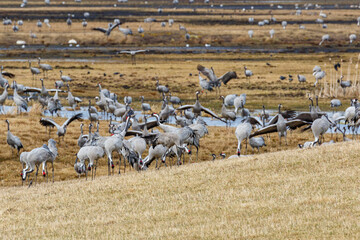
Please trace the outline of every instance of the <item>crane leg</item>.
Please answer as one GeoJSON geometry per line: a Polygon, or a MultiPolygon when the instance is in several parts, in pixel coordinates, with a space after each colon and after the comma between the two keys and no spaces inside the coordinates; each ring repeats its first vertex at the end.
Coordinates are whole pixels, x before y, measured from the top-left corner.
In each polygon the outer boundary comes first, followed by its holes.
{"type": "Polygon", "coordinates": [[[36,165],[36,170],[37,168],[35,175],[35,184],[36,186],[38,172],[39,168],[39,165],[36,165]]]}

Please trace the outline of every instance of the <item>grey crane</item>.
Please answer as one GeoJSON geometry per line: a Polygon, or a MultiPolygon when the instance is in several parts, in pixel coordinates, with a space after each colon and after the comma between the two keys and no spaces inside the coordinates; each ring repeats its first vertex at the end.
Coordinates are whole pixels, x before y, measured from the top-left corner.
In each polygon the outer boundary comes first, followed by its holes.
{"type": "Polygon", "coordinates": [[[125,54],[130,54],[131,56],[133,66],[134,65],[136,65],[136,54],[144,52],[146,52],[149,50],[123,50],[121,51],[120,52],[120,53],[125,54]]]}
{"type": "Polygon", "coordinates": [[[112,31],[117,27],[123,23],[119,23],[113,24],[114,23],[110,23],[109,22],[108,27],[107,29],[98,27],[96,28],[92,28],[92,30],[103,32],[107,37],[109,37],[112,31]]]}
{"type": "Polygon", "coordinates": [[[337,81],[342,89],[343,89],[343,94],[345,98],[346,88],[348,88],[352,86],[352,81],[348,80],[349,81],[343,81],[343,76],[344,78],[343,74],[337,81]]]}
{"type": "Polygon", "coordinates": [[[67,83],[68,82],[70,82],[74,80],[70,77],[66,75],[63,75],[63,71],[61,69],[60,72],[60,76],[61,80],[67,83]]]}
{"type": "Polygon", "coordinates": [[[48,145],[47,145],[49,150],[50,150],[52,154],[52,158],[49,158],[44,161],[43,162],[43,173],[42,173],[44,177],[47,176],[47,180],[48,182],[48,177],[47,162],[51,162],[52,166],[52,182],[54,182],[54,162],[58,154],[58,150],[56,146],[56,141],[52,139],[49,139],[48,141],[48,145]]]}
{"type": "Polygon", "coordinates": [[[315,120],[312,124],[311,128],[315,139],[314,142],[315,143],[321,144],[321,142],[320,138],[324,136],[322,135],[328,130],[330,126],[335,127],[336,127],[336,124],[331,121],[327,116],[328,115],[324,115],[320,118],[315,120]]]}
{"type": "Polygon", "coordinates": [[[9,86],[6,82],[4,86],[4,90],[3,92],[0,96],[0,105],[1,109],[0,110],[5,114],[4,104],[8,97],[8,90],[7,90],[9,86]]]}
{"type": "Polygon", "coordinates": [[[181,106],[181,99],[180,98],[176,96],[172,96],[171,92],[169,92],[169,102],[171,102],[173,104],[180,104],[181,106]]]}
{"type": "Polygon", "coordinates": [[[297,75],[299,83],[305,83],[306,81],[306,77],[303,75],[297,75]]]}
{"type": "Polygon", "coordinates": [[[269,32],[270,36],[270,38],[273,38],[275,34],[275,30],[273,29],[272,28],[269,32]]]}
{"type": "Polygon", "coordinates": [[[324,78],[326,74],[324,70],[323,72],[320,67],[319,68],[315,68],[319,66],[315,66],[314,70],[313,71],[313,76],[314,76],[316,81],[315,81],[314,85],[315,87],[319,80],[320,80],[324,78]]]}
{"type": "Polygon", "coordinates": [[[254,33],[254,31],[253,30],[249,30],[248,32],[249,38],[252,38],[254,33]]]}
{"type": "Polygon", "coordinates": [[[252,134],[251,135],[250,137],[254,137],[260,135],[274,132],[278,132],[280,146],[281,144],[281,137],[284,136],[286,145],[287,145],[287,128],[295,129],[297,128],[308,124],[309,123],[298,119],[295,119],[286,121],[283,116],[283,115],[280,110],[282,105],[280,103],[279,105],[279,114],[276,115],[272,120],[268,126],[264,127],[252,134]],[[276,117],[276,121],[274,120],[276,117]]]}
{"type": "Polygon", "coordinates": [[[250,70],[246,68],[248,67],[244,66],[244,73],[246,78],[250,79],[250,78],[253,74],[254,73],[250,70]]]}
{"type": "Polygon", "coordinates": [[[257,148],[257,149],[259,153],[259,148],[264,147],[262,146],[266,146],[265,142],[263,137],[253,137],[249,139],[249,143],[253,150],[255,149],[253,148],[257,148]]]}
{"type": "Polygon", "coordinates": [[[73,96],[71,91],[70,90],[69,84],[67,84],[68,94],[67,98],[66,98],[68,101],[70,107],[72,107],[72,108],[75,112],[75,109],[78,103],[82,102],[82,100],[80,98],[76,97],[73,96]]]}
{"type": "Polygon", "coordinates": [[[144,33],[144,29],[140,26],[138,28],[138,33],[144,33]]]}
{"type": "Polygon", "coordinates": [[[17,150],[17,151],[18,156],[21,149],[23,146],[19,138],[11,133],[10,130],[10,124],[8,120],[6,119],[5,121],[7,124],[8,129],[7,134],[7,144],[12,148],[13,148],[17,150]]]}
{"type": "Polygon", "coordinates": [[[223,120],[210,110],[209,109],[202,106],[199,101],[199,96],[200,92],[198,90],[196,93],[196,100],[195,104],[191,105],[184,105],[176,109],[177,110],[179,111],[180,110],[192,109],[196,117],[197,116],[201,116],[201,113],[202,111],[210,115],[215,118],[224,122],[227,122],[223,120]]]}
{"type": "Polygon", "coordinates": [[[341,106],[342,106],[342,104],[340,100],[338,99],[332,99],[330,102],[330,107],[333,108],[337,108],[341,106]]]}
{"type": "Polygon", "coordinates": [[[239,96],[237,96],[234,100],[235,113],[237,114],[239,109],[244,109],[244,107],[246,103],[246,94],[242,94],[239,96]]]}
{"type": "Polygon", "coordinates": [[[20,113],[23,108],[26,112],[27,111],[28,105],[25,99],[22,98],[17,92],[17,88],[16,81],[13,82],[14,86],[14,90],[13,99],[17,107],[17,112],[20,113]]]}
{"type": "Polygon", "coordinates": [[[220,97],[223,101],[221,112],[221,116],[226,120],[226,127],[227,125],[231,126],[231,121],[235,121],[236,119],[236,113],[233,111],[227,109],[225,105],[225,100],[224,96],[220,96],[220,97]]]}
{"type": "Polygon", "coordinates": [[[212,86],[218,89],[220,95],[220,93],[221,81],[225,85],[231,80],[237,78],[237,76],[236,72],[232,71],[230,71],[218,78],[215,74],[215,73],[212,67],[209,69],[199,64],[197,67],[198,72],[199,71],[209,79],[212,86]]]}
{"type": "Polygon", "coordinates": [[[84,146],[84,145],[89,139],[89,135],[84,135],[83,132],[83,128],[84,124],[82,123],[81,122],[80,127],[81,133],[78,139],[78,145],[80,148],[84,146]]]}
{"type": "MultiPolygon", "coordinates": [[[[21,174],[23,182],[25,180],[26,180],[27,175],[34,171],[36,166],[35,180],[35,184],[36,184],[38,172],[40,164],[44,164],[43,167],[43,174],[45,174],[45,162],[49,161],[53,162],[56,158],[57,154],[57,150],[55,144],[56,143],[53,139],[49,139],[48,143],[49,145],[44,144],[42,147],[36,148],[29,152],[26,157],[27,168],[23,169],[21,174]]],[[[31,186],[32,182],[31,180],[30,184],[31,186]]],[[[53,175],[54,173],[54,168],[53,170],[53,175]]]]}
{"type": "Polygon", "coordinates": [[[357,37],[356,38],[356,34],[352,34],[349,36],[350,44],[354,41],[355,41],[357,37]]]}
{"type": "MultiPolygon", "coordinates": [[[[129,127],[129,123],[130,119],[131,118],[127,117],[124,129],[119,134],[115,134],[105,140],[104,145],[104,149],[108,159],[108,173],[110,176],[110,165],[112,169],[114,166],[112,156],[112,152],[115,151],[117,151],[119,155],[120,154],[123,147],[123,141],[127,131],[129,127]]],[[[120,173],[120,167],[121,157],[119,160],[119,175],[120,173]]],[[[125,158],[124,160],[124,172],[126,167],[125,158]]]]}
{"type": "Polygon", "coordinates": [[[255,119],[256,118],[251,117],[247,117],[244,121],[237,126],[235,130],[235,135],[238,141],[237,151],[237,155],[240,156],[241,152],[241,143],[245,138],[246,142],[246,153],[247,151],[247,142],[251,134],[252,128],[252,124],[257,124],[261,125],[262,124],[255,119]]]}
{"type": "Polygon", "coordinates": [[[43,71],[44,77],[44,79],[48,71],[52,70],[53,68],[50,66],[52,65],[46,64],[41,63],[41,59],[42,58],[38,57],[38,64],[41,70],[43,71]]]}
{"type": "MultiPolygon", "coordinates": [[[[29,61],[29,66],[31,74],[32,74],[34,83],[35,83],[35,76],[40,74],[40,69],[39,69],[35,67],[31,67],[31,62],[29,59],[28,63],[29,61]]],[[[35,84],[34,85],[35,87],[35,84]]]]}
{"type": "MultiPolygon", "coordinates": [[[[213,89],[212,85],[210,81],[206,81],[208,80],[206,78],[202,78],[201,75],[201,73],[200,70],[198,75],[199,77],[199,82],[200,86],[202,89],[202,91],[213,91],[213,89]]],[[[206,92],[205,92],[206,94],[208,93],[206,92]]]]}
{"type": "Polygon", "coordinates": [[[287,23],[288,25],[287,21],[282,21],[281,26],[282,24],[283,29],[286,29],[287,23]]]}
{"type": "Polygon", "coordinates": [[[325,41],[329,41],[330,39],[330,38],[329,34],[326,34],[322,36],[322,40],[320,41],[319,45],[323,45],[321,44],[325,41]]]}
{"type": "Polygon", "coordinates": [[[225,106],[228,107],[234,106],[234,99],[239,95],[235,94],[230,94],[226,96],[225,95],[224,103],[225,101],[225,106]]]}
{"type": "Polygon", "coordinates": [[[141,106],[144,116],[147,111],[151,111],[151,107],[150,104],[146,103],[144,103],[144,96],[142,96],[140,97],[141,101],[141,106]]]}
{"type": "MultiPolygon", "coordinates": [[[[0,86],[3,87],[6,85],[4,84],[8,84],[8,80],[3,77],[2,70],[0,72],[0,86]]],[[[3,68],[1,65],[1,70],[3,68]]]]}
{"type": "Polygon", "coordinates": [[[127,28],[123,28],[119,27],[119,31],[123,34],[125,35],[125,40],[126,40],[128,35],[133,35],[133,33],[131,29],[127,26],[125,27],[127,28]]]}
{"type": "Polygon", "coordinates": [[[143,164],[141,168],[144,170],[146,170],[153,161],[154,160],[156,160],[156,165],[155,167],[157,170],[158,166],[158,159],[161,159],[162,157],[166,152],[168,148],[160,144],[159,144],[154,147],[155,146],[150,146],[148,153],[148,156],[145,157],[143,161],[143,164]]]}
{"type": "Polygon", "coordinates": [[[63,136],[63,139],[66,133],[67,128],[70,123],[75,120],[83,118],[82,117],[82,113],[80,113],[73,115],[74,116],[68,118],[61,126],[54,121],[54,120],[47,118],[41,118],[40,121],[41,125],[45,126],[56,127],[57,129],[57,134],[59,138],[59,143],[60,141],[60,137],[63,136]]]}
{"type": "Polygon", "coordinates": [[[67,26],[70,28],[72,24],[72,22],[70,14],[68,14],[68,17],[66,21],[67,26]]]}
{"type": "Polygon", "coordinates": [[[87,170],[91,170],[92,175],[92,179],[95,179],[98,159],[102,158],[104,155],[104,151],[102,147],[98,146],[85,146],[81,148],[80,149],[76,155],[76,159],[74,167],[76,171],[80,174],[81,174],[83,170],[85,165],[85,161],[88,160],[88,166],[85,170],[86,178],[87,180],[87,170]],[[77,162],[78,159],[81,162],[77,162]]]}
{"type": "Polygon", "coordinates": [[[156,90],[161,94],[170,92],[169,91],[169,89],[167,85],[166,86],[162,85],[159,85],[159,81],[160,80],[156,79],[156,90]]]}

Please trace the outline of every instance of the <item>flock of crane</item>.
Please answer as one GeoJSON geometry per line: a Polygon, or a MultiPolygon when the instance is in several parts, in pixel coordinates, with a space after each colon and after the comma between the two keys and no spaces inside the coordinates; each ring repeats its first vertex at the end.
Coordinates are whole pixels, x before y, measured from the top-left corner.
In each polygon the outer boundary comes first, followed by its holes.
{"type": "MultiPolygon", "coordinates": [[[[94,179],[96,174],[97,161],[106,155],[108,160],[108,175],[114,172],[113,152],[117,152],[123,158],[125,170],[127,161],[135,170],[146,170],[155,159],[157,169],[159,159],[166,165],[166,157],[176,157],[178,165],[184,163],[185,153],[191,154],[191,147],[196,147],[196,160],[200,146],[200,141],[208,132],[207,124],[201,117],[202,113],[209,115],[213,118],[223,122],[230,126],[235,119],[241,116],[242,122],[235,128],[235,135],[238,141],[237,152],[233,157],[241,157],[241,144],[245,140],[247,153],[247,141],[252,148],[258,149],[266,145],[265,140],[261,135],[277,132],[279,136],[279,145],[283,136],[287,145],[287,131],[305,126],[304,131],[311,128],[315,140],[298,146],[306,148],[328,143],[322,142],[322,136],[331,128],[342,133],[344,140],[349,140],[345,135],[346,129],[340,127],[340,121],[344,120],[353,131],[355,137],[360,122],[359,103],[356,98],[351,101],[351,105],[343,114],[339,112],[335,113],[331,116],[319,109],[317,95],[315,104],[310,96],[311,105],[308,112],[282,111],[279,103],[278,114],[271,118],[263,106],[262,113],[260,119],[252,116],[250,111],[245,108],[246,102],[246,94],[232,94],[225,96],[220,96],[220,86],[238,77],[236,72],[230,71],[217,78],[213,69],[198,65],[199,77],[199,84],[202,90],[196,92],[196,100],[194,104],[183,105],[180,98],[171,94],[169,86],[160,84],[157,78],[154,88],[160,94],[162,101],[160,114],[152,113],[151,105],[145,102],[145,97],[141,97],[141,109],[144,121],[140,123],[131,105],[132,97],[124,96],[124,104],[118,102],[118,96],[114,93],[102,88],[99,83],[99,96],[95,97],[95,104],[103,113],[99,113],[96,107],[92,106],[90,100],[87,108],[88,116],[90,121],[88,134],[83,133],[84,124],[80,124],[81,134],[78,139],[79,148],[74,166],[76,173],[86,175],[90,169],[94,179]],[[199,96],[205,91],[209,91],[216,88],[223,103],[220,115],[201,105],[199,96]],[[102,114],[103,118],[111,118],[108,131],[112,136],[101,136],[99,132],[99,121],[102,114]],[[166,123],[173,115],[178,127],[166,123]],[[143,159],[143,154],[148,148],[148,155],[143,159]],[[259,126],[258,130],[253,133],[254,126],[259,126]],[[158,126],[163,132],[152,129],[158,126]],[[135,136],[126,140],[126,136],[135,136]],[[91,131],[96,124],[96,131],[91,131]],[[228,108],[234,106],[234,111],[228,108]]],[[[76,113],[77,104],[82,103],[81,99],[72,95],[69,84],[73,80],[60,72],[60,80],[55,82],[56,89],[46,89],[42,78],[42,88],[29,87],[13,82],[11,86],[13,90],[13,100],[19,112],[28,110],[28,101],[33,100],[38,102],[53,115],[63,108],[58,91],[67,92],[61,89],[66,83],[68,96],[66,99],[74,114],[61,125],[51,118],[41,118],[39,123],[49,129],[49,138],[51,128],[56,128],[59,142],[65,137],[67,128],[72,122],[84,118],[84,113],[76,113]],[[20,94],[29,94],[25,98],[20,94]],[[55,92],[53,96],[49,96],[51,92],[55,92]]],[[[36,170],[35,182],[40,165],[43,175],[47,176],[47,162],[53,164],[57,156],[56,142],[50,138],[48,144],[20,154],[20,162],[24,165],[21,173],[22,179],[26,180],[30,173],[36,170]]],[[[15,74],[1,70],[0,75],[0,85],[4,90],[0,97],[0,103],[2,108],[8,98],[9,81],[5,78],[13,78],[15,74]]],[[[7,137],[7,144],[19,152],[23,149],[23,145],[19,137],[13,135],[10,130],[10,122],[6,120],[8,128],[7,137]]],[[[39,69],[31,66],[29,61],[30,72],[34,75],[40,74],[42,69],[45,78],[46,72],[53,70],[50,65],[41,63],[41,59],[37,58],[39,69]]],[[[317,74],[321,72],[325,73],[319,66],[315,66],[313,72],[316,82],[320,79],[317,74]]],[[[341,106],[341,101],[337,99],[332,99],[330,105],[335,108],[341,106]]],[[[244,76],[249,78],[254,74],[244,66],[244,76]]],[[[337,70],[342,66],[338,63],[333,67],[337,70]]],[[[121,157],[119,157],[119,175],[120,169],[121,157]]]]}

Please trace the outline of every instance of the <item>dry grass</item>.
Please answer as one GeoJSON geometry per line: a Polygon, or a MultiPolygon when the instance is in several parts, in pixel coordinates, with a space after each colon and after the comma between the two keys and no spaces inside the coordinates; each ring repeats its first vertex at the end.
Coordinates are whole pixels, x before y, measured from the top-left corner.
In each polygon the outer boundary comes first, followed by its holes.
{"type": "Polygon", "coordinates": [[[94,181],[75,180],[50,184],[43,184],[33,187],[12,187],[2,188],[0,194],[1,232],[2,238],[83,239],[222,239],[352,239],[360,238],[359,218],[360,214],[359,203],[359,142],[349,142],[307,150],[294,150],[258,155],[253,157],[202,163],[138,173],[133,172],[120,177],[101,177],[94,181]]]}

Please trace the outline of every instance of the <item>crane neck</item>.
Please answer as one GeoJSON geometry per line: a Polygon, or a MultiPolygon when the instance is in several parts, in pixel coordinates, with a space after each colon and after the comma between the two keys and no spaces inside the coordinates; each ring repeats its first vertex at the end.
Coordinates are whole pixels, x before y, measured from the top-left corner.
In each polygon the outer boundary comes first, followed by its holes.
{"type": "Polygon", "coordinates": [[[7,122],[8,130],[9,131],[10,131],[9,122],[10,121],[5,121],[7,122]]]}

